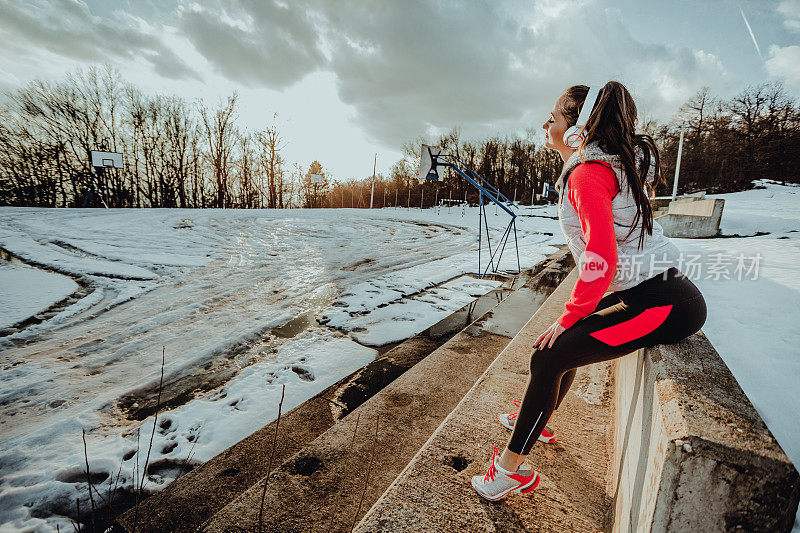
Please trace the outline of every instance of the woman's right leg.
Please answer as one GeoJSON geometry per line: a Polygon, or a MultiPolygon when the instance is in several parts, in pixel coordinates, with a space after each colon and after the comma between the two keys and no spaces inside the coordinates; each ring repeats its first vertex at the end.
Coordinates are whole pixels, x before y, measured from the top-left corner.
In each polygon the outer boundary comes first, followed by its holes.
{"type": "MultiPolygon", "coordinates": [[[[554,411],[558,409],[572,384],[575,378],[578,369],[571,369],[564,374],[559,382],[558,395],[554,411]]],[[[620,297],[621,291],[617,291],[604,296],[598,303],[594,312],[607,308],[619,303],[621,301],[620,297]]],[[[552,434],[553,433],[552,428],[545,426],[548,432],[552,434]]],[[[529,379],[528,384],[526,388],[530,386],[530,376],[529,379]]]]}

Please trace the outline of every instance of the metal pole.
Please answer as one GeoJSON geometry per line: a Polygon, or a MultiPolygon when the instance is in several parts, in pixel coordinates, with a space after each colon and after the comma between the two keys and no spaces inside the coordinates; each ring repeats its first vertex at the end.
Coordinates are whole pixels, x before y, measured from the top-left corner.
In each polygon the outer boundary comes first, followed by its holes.
{"type": "Polygon", "coordinates": [[[682,123],[681,127],[679,143],[675,172],[672,195],[671,199],[672,201],[676,200],[679,175],[679,171],[681,162],[682,149],[684,136],[684,129],[685,123],[682,123]]]}
{"type": "Polygon", "coordinates": [[[376,152],[375,156],[373,172],[373,177],[371,191],[370,205],[370,209],[374,208],[373,207],[374,188],[375,182],[375,176],[376,166],[377,154],[376,152]]]}
{"type": "Polygon", "coordinates": [[[482,196],[482,192],[479,190],[479,208],[478,213],[479,219],[478,248],[478,270],[477,272],[480,278],[481,272],[481,219],[483,208],[482,196]]]}
{"type": "Polygon", "coordinates": [[[407,208],[411,209],[410,208],[410,187],[409,185],[408,192],[408,203],[407,208]]]}
{"type": "Polygon", "coordinates": [[[424,199],[424,188],[422,188],[421,200],[420,209],[423,209],[424,199]]]}
{"type": "Polygon", "coordinates": [[[398,196],[398,189],[396,189],[395,208],[396,207],[398,206],[397,198],[398,196]]]}

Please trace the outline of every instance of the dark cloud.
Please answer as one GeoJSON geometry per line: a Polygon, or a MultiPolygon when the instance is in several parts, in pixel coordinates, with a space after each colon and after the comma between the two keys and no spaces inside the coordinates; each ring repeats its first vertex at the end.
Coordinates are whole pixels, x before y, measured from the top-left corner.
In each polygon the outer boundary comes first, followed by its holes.
{"type": "Polygon", "coordinates": [[[9,53],[29,55],[31,51],[44,50],[71,60],[82,60],[94,62],[104,62],[119,59],[143,59],[149,62],[160,75],[175,79],[194,78],[199,79],[198,75],[154,34],[146,29],[137,20],[123,15],[112,18],[94,16],[86,4],[78,0],[60,0],[21,2],[10,0],[0,0],[0,34],[2,38],[2,49],[9,53]]]}
{"type": "Polygon", "coordinates": [[[239,2],[227,2],[204,6],[195,4],[178,9],[180,27],[199,52],[224,76],[249,85],[258,85],[278,89],[286,88],[325,63],[325,58],[318,46],[318,36],[302,2],[289,1],[285,4],[269,1],[252,0],[239,2]]]}
{"type": "Polygon", "coordinates": [[[387,144],[397,145],[400,140],[424,133],[429,126],[447,129],[457,124],[468,130],[519,117],[534,100],[535,82],[529,72],[515,70],[512,54],[534,46],[533,35],[494,3],[476,2],[384,2],[380,6],[350,1],[344,9],[336,9],[324,1],[319,4],[328,22],[326,37],[332,49],[330,68],[338,75],[340,99],[358,109],[360,121],[372,135],[387,144]]]}

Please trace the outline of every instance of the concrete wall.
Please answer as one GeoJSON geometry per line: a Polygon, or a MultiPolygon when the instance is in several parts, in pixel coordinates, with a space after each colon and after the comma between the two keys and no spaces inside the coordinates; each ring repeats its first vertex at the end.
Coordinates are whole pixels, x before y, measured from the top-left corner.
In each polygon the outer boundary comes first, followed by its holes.
{"type": "Polygon", "coordinates": [[[720,223],[725,199],[687,199],[670,203],[668,213],[655,217],[668,237],[687,238],[714,237],[720,233],[720,223]]]}
{"type": "Polygon", "coordinates": [[[800,480],[796,469],[780,447],[714,348],[701,332],[675,344],[661,345],[635,352],[614,361],[614,443],[610,474],[614,497],[614,532],[680,531],[791,531],[800,498],[800,480]]]}

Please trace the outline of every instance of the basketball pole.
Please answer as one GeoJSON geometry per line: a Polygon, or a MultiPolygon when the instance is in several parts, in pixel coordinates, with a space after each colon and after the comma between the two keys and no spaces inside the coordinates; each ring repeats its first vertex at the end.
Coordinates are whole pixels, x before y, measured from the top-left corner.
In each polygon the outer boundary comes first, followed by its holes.
{"type": "Polygon", "coordinates": [[[439,181],[438,167],[449,167],[476,188],[479,194],[478,227],[478,272],[479,279],[483,279],[491,268],[494,273],[498,272],[502,255],[512,231],[514,236],[518,268],[516,274],[521,273],[521,264],[519,256],[516,226],[515,220],[517,215],[509,208],[518,208],[516,204],[503,195],[499,190],[484,179],[456,156],[439,153],[433,154],[431,146],[423,145],[423,152],[420,167],[420,182],[424,185],[424,180],[439,181]],[[502,209],[512,218],[494,247],[492,246],[484,197],[496,205],[497,210],[502,209]],[[486,235],[489,258],[484,270],[482,263],[482,244],[484,230],[486,235]],[[425,159],[425,150],[427,150],[429,168],[422,166],[425,159]]]}

